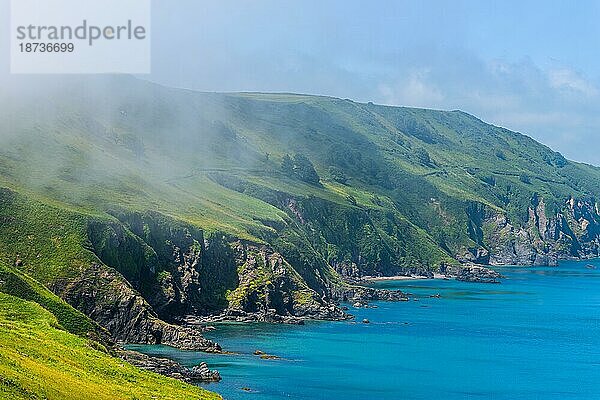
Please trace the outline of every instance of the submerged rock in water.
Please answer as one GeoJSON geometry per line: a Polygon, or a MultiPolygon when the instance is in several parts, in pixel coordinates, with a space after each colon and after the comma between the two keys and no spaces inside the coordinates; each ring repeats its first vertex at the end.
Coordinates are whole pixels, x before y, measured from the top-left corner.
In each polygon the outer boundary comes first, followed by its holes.
{"type": "Polygon", "coordinates": [[[280,357],[278,356],[268,354],[260,350],[256,350],[252,353],[257,356],[258,356],[262,359],[280,359],[280,357]]]}
{"type": "Polygon", "coordinates": [[[280,359],[280,357],[278,356],[268,354],[264,354],[259,357],[262,359],[273,360],[280,359]]]}

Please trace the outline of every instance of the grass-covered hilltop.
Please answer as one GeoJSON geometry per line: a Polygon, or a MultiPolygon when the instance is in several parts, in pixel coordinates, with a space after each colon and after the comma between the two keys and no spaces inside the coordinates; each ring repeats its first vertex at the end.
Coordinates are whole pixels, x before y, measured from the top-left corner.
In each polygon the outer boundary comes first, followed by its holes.
{"type": "Polygon", "coordinates": [[[458,273],[462,264],[554,264],[560,258],[598,257],[600,169],[572,161],[524,135],[490,125],[466,113],[363,104],[335,98],[292,94],[204,93],[168,88],[129,77],[75,77],[14,79],[0,95],[0,293],[0,395],[28,398],[70,398],[50,383],[74,375],[74,386],[99,394],[94,398],[164,398],[158,388],[174,398],[211,398],[207,391],[133,367],[115,357],[107,342],[162,343],[185,349],[220,351],[219,345],[203,338],[199,330],[182,324],[193,316],[226,315],[272,321],[307,318],[340,319],[346,315],[334,302],[356,296],[374,298],[391,295],[353,285],[364,276],[430,275],[436,272],[458,273]],[[40,348],[55,349],[42,357],[40,348]],[[122,371],[110,378],[112,367],[122,371]],[[97,385],[105,379],[112,385],[97,385]]]}

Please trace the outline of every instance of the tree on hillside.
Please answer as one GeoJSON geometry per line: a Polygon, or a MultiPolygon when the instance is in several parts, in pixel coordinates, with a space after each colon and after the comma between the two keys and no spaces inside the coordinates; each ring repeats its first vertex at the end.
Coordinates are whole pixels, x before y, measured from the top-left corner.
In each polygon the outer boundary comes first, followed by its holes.
{"type": "Polygon", "coordinates": [[[329,169],[329,175],[330,173],[332,179],[337,182],[342,184],[346,184],[348,180],[347,176],[346,175],[343,170],[339,168],[334,166],[330,166],[329,169]]]}
{"type": "Polygon", "coordinates": [[[304,155],[300,153],[296,153],[294,157],[294,171],[298,178],[303,181],[309,183],[314,184],[318,184],[320,179],[311,161],[304,155]]]}
{"type": "Polygon", "coordinates": [[[417,148],[415,151],[415,155],[420,164],[427,165],[431,165],[432,161],[429,154],[425,149],[421,148],[417,148]]]}
{"type": "Polygon", "coordinates": [[[291,157],[287,154],[285,154],[282,159],[281,166],[281,171],[285,174],[291,178],[294,172],[294,164],[291,157]]]}
{"type": "Polygon", "coordinates": [[[320,178],[315,169],[311,161],[304,155],[300,153],[295,153],[293,160],[287,153],[283,156],[280,169],[286,176],[312,184],[319,184],[320,178]]]}

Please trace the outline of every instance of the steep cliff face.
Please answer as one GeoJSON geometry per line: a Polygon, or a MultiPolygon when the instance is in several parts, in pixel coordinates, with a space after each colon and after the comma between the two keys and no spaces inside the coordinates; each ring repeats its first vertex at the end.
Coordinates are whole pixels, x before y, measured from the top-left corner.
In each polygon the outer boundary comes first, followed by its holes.
{"type": "MultiPolygon", "coordinates": [[[[138,258],[138,270],[147,271],[143,281],[136,282],[140,290],[162,318],[173,318],[187,314],[203,314],[217,312],[227,307],[226,291],[237,287],[238,279],[234,256],[225,236],[220,233],[205,235],[201,229],[155,212],[135,213],[113,213],[137,242],[139,248],[148,248],[155,257],[147,258],[138,258]]],[[[128,267],[117,263],[119,269],[128,267]]]]}
{"type": "MultiPolygon", "coordinates": [[[[421,274],[426,275],[442,263],[452,261],[424,231],[411,224],[399,214],[391,204],[388,209],[379,208],[377,203],[373,208],[363,207],[350,198],[347,204],[339,204],[309,197],[298,199],[295,215],[298,227],[309,240],[311,245],[322,258],[341,275],[350,278],[358,278],[365,276],[412,274],[421,274]]],[[[384,205],[381,200],[374,198],[372,202],[380,202],[384,205]]]]}
{"type": "Polygon", "coordinates": [[[353,199],[344,204],[310,196],[296,196],[280,191],[275,191],[219,173],[212,178],[228,188],[256,197],[273,205],[286,212],[291,222],[282,228],[278,237],[268,238],[294,266],[306,282],[311,282],[314,289],[327,296],[327,283],[318,277],[324,272],[333,269],[334,275],[350,280],[357,280],[364,276],[384,276],[410,274],[428,276],[445,264],[454,265],[458,262],[491,265],[555,265],[559,259],[594,257],[598,255],[599,219],[595,200],[569,198],[561,207],[549,210],[543,197],[534,192],[526,208],[526,216],[520,220],[501,208],[474,201],[444,202],[433,198],[422,209],[431,208],[434,216],[431,221],[425,221],[422,228],[407,221],[398,210],[403,207],[385,199],[373,197],[369,206],[363,206],[353,199]]]}
{"type": "Polygon", "coordinates": [[[498,265],[555,265],[559,259],[575,259],[599,257],[600,221],[597,204],[594,199],[579,199],[569,198],[564,204],[561,209],[554,213],[549,212],[543,198],[535,195],[528,209],[526,224],[513,224],[505,214],[485,207],[480,207],[476,217],[472,217],[473,231],[480,232],[478,239],[479,247],[472,248],[467,252],[468,256],[456,255],[460,258],[485,264],[498,265]]]}
{"type": "Polygon", "coordinates": [[[229,309],[268,316],[272,315],[326,319],[336,319],[345,317],[343,311],[332,302],[331,293],[322,298],[310,287],[281,254],[275,251],[269,246],[263,245],[259,246],[253,243],[238,241],[232,244],[234,251],[240,279],[239,285],[235,290],[228,292],[229,309]]]}
{"type": "Polygon", "coordinates": [[[98,264],[94,264],[87,268],[83,269],[80,276],[70,280],[65,284],[51,288],[70,304],[88,316],[109,331],[115,340],[127,343],[156,344],[164,344],[183,349],[207,351],[211,352],[220,351],[219,345],[203,337],[199,330],[173,325],[160,320],[152,308],[140,294],[116,271],[111,268],[98,264]]]}
{"type": "MultiPolygon", "coordinates": [[[[78,299],[77,303],[101,321],[111,324],[110,320],[131,321],[134,326],[114,326],[114,332],[135,332],[140,335],[152,334],[153,327],[135,325],[136,315],[156,311],[157,316],[167,321],[181,321],[191,316],[198,317],[218,314],[226,316],[250,315],[257,320],[276,320],[285,317],[336,319],[344,317],[343,311],[332,303],[332,292],[327,287],[321,295],[311,287],[281,253],[277,252],[269,245],[239,239],[216,232],[208,235],[198,228],[155,212],[137,213],[112,212],[119,220],[109,223],[92,223],[89,227],[89,236],[94,251],[106,265],[111,265],[128,278],[135,290],[139,291],[147,303],[146,309],[129,305],[108,310],[98,306],[98,297],[87,302],[78,299]],[[125,314],[122,318],[115,318],[114,313],[125,314]]],[[[319,280],[318,288],[334,284],[314,270],[311,277],[319,280]]],[[[101,282],[89,282],[83,278],[77,280],[78,285],[86,285],[89,290],[101,282]]],[[[125,303],[119,299],[112,299],[108,303],[125,303]]],[[[78,288],[75,293],[87,292],[78,288]]]]}
{"type": "Polygon", "coordinates": [[[118,341],[134,343],[161,343],[181,348],[212,351],[219,350],[218,345],[204,338],[199,330],[184,328],[162,321],[141,293],[148,288],[148,277],[155,275],[159,262],[157,253],[118,221],[109,218],[86,214],[48,204],[22,195],[9,189],[0,189],[0,263],[14,266],[15,272],[24,273],[22,279],[11,284],[9,290],[18,290],[21,296],[33,296],[37,299],[45,297],[43,304],[50,302],[52,310],[60,311],[60,320],[64,318],[70,323],[77,319],[49,298],[32,291],[33,283],[26,287],[19,283],[30,279],[27,275],[37,277],[43,285],[104,328],[118,341]],[[120,271],[110,267],[119,266],[120,271]]]}

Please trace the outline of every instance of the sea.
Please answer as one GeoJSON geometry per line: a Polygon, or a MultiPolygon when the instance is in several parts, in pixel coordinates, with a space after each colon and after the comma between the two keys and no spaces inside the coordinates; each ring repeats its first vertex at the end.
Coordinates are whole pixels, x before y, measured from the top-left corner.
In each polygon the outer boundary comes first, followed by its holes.
{"type": "Polygon", "coordinates": [[[222,382],[201,385],[229,400],[322,399],[326,400],[467,399],[600,399],[600,260],[562,262],[556,267],[504,267],[496,269],[506,277],[498,284],[470,283],[453,280],[404,280],[375,282],[374,287],[403,290],[412,294],[410,302],[373,302],[370,308],[348,308],[356,319],[342,322],[309,321],[304,325],[249,324],[229,323],[216,325],[217,330],[205,334],[231,353],[219,355],[177,350],[166,346],[128,346],[143,352],[173,359],[191,367],[203,361],[221,373],[222,382]],[[257,349],[278,359],[264,359],[254,354],[257,349]]]}

